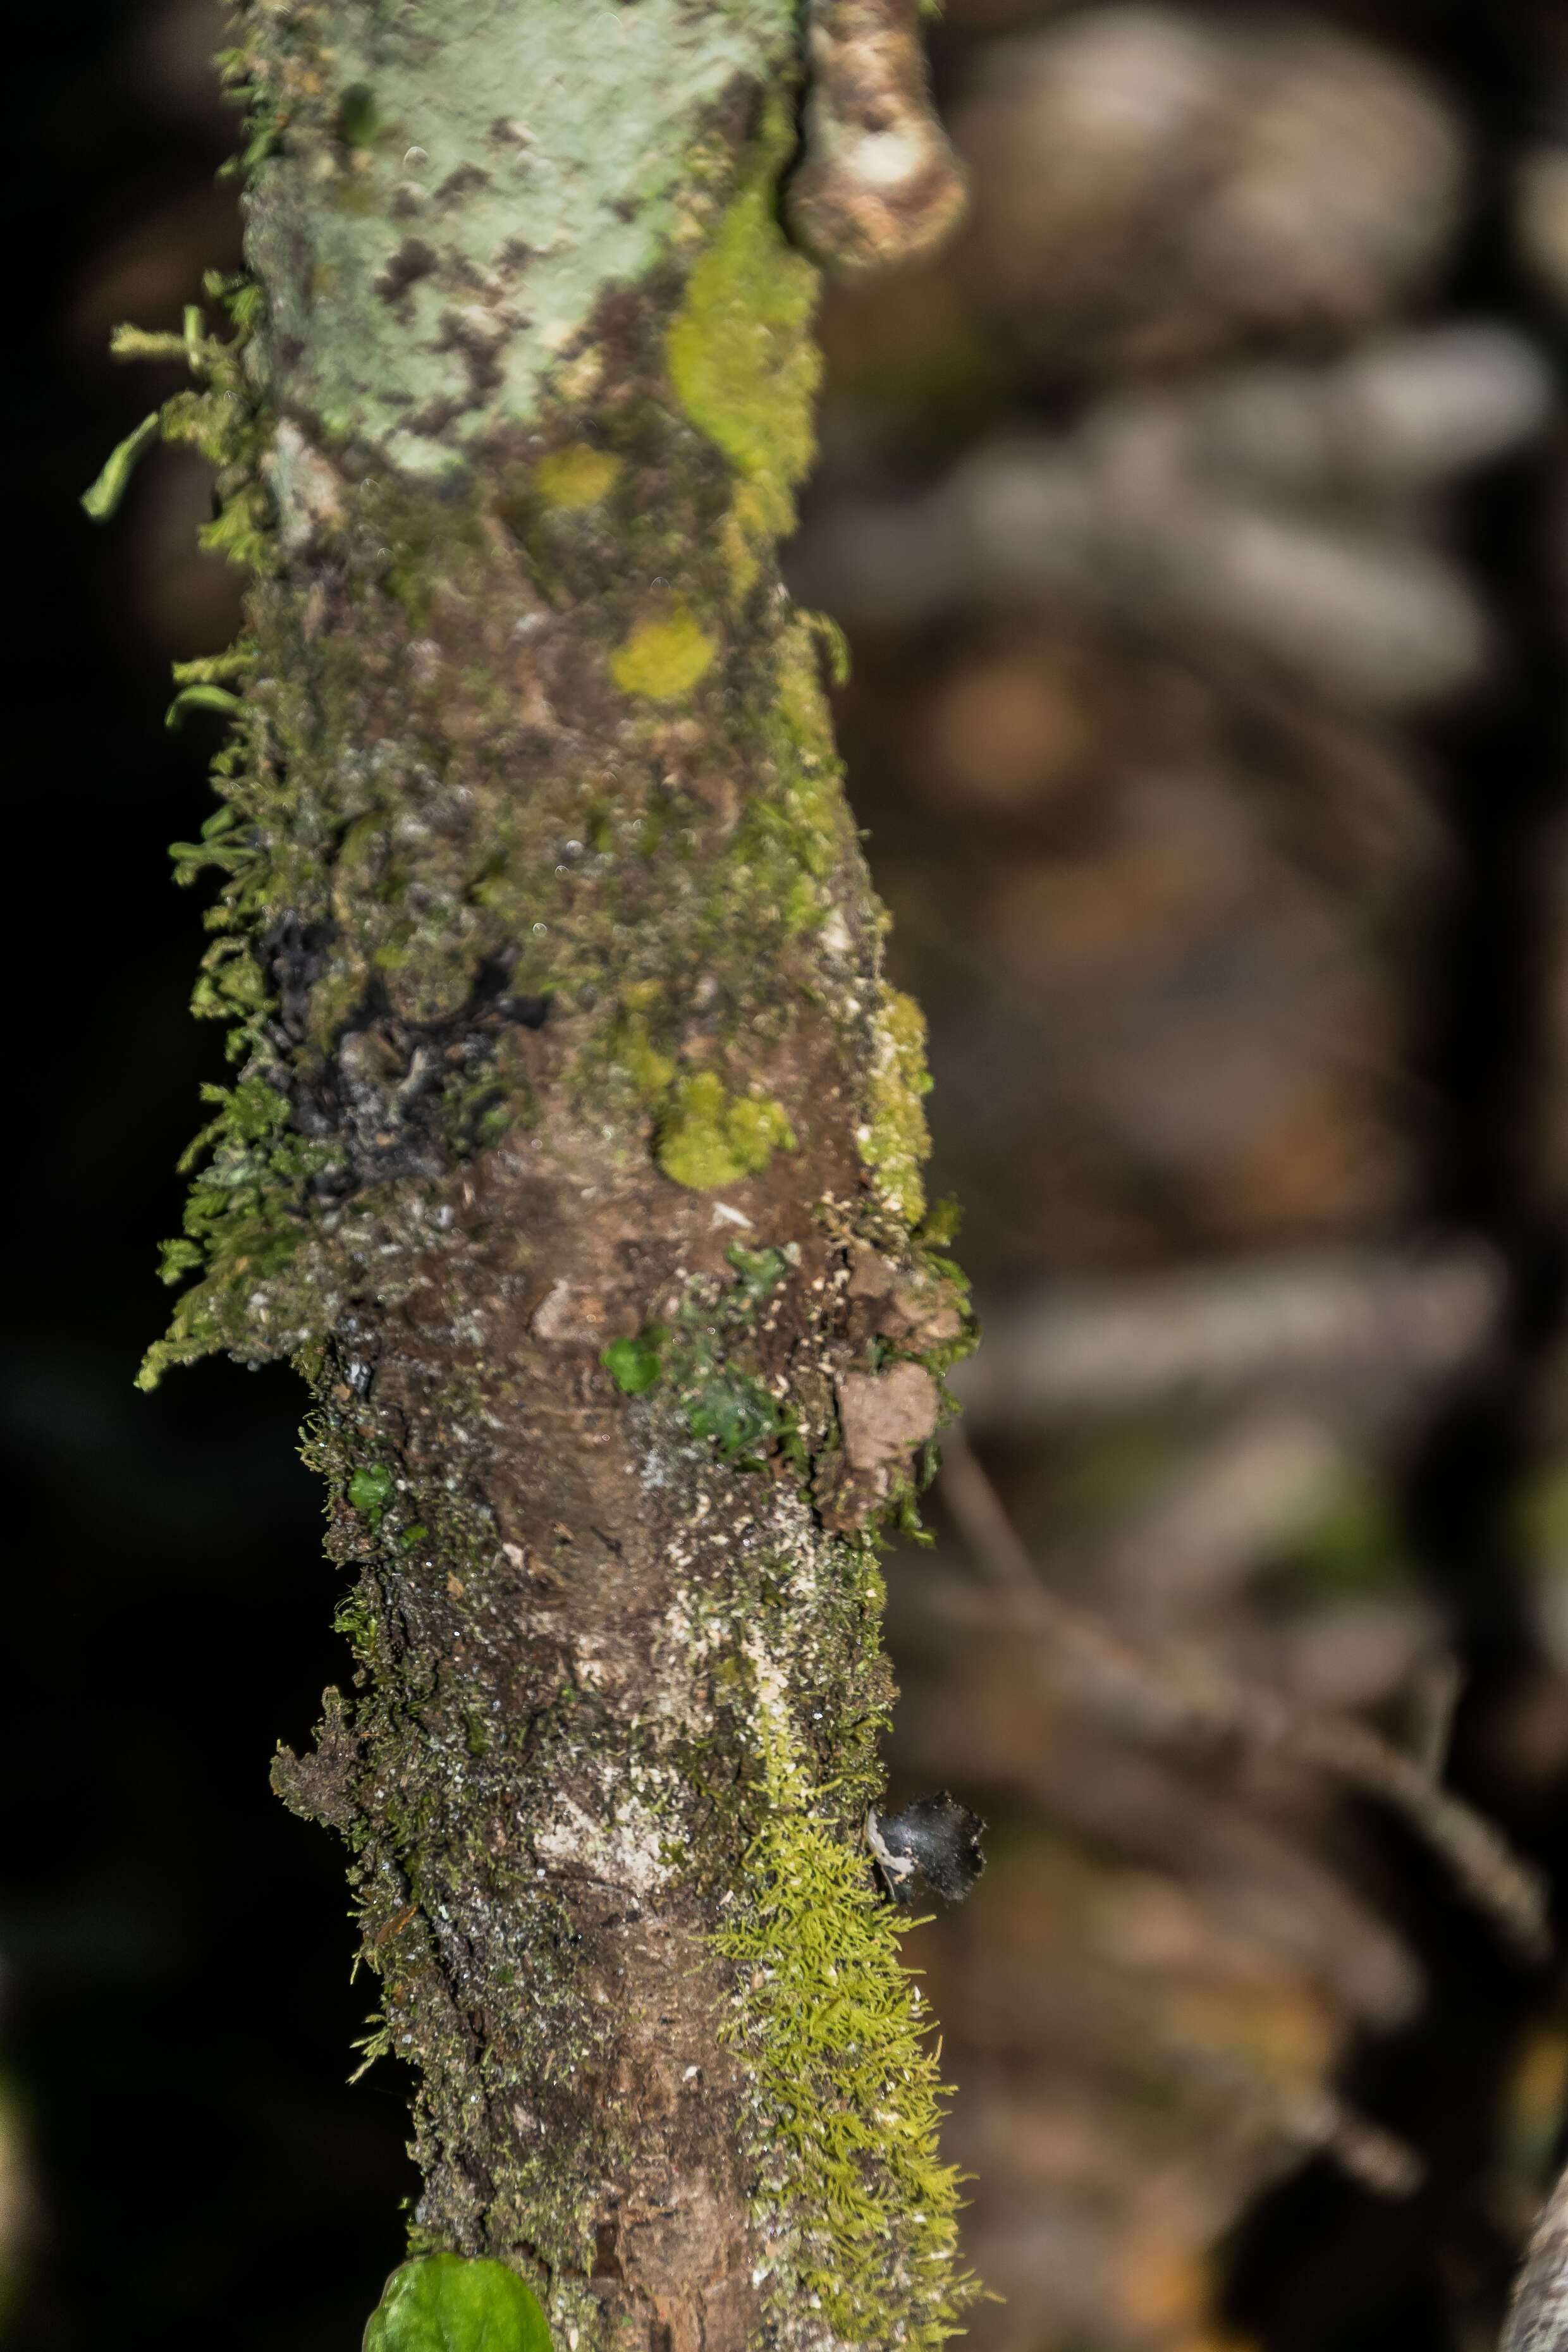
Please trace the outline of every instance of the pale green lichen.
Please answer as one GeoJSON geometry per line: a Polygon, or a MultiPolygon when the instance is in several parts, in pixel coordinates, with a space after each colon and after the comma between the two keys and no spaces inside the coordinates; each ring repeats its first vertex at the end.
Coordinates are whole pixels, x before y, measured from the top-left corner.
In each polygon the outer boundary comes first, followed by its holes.
{"type": "Polygon", "coordinates": [[[834,1831],[830,1799],[811,1786],[788,1727],[780,1678],[754,1654],[762,1769],[759,1825],[745,1855],[737,1919],[712,1940],[736,1971],[735,2013],[726,2031],[752,2069],[744,2125],[757,2171],[755,2212],[770,2261],[763,2294],[769,2311],[798,2331],[805,2314],[816,2314],[842,2344],[905,2346],[931,2352],[956,2331],[973,2284],[954,2271],[960,2175],[939,2156],[942,2086],[917,1991],[900,1959],[899,1915],[877,1895],[866,1856],[834,1831]]]}
{"type": "Polygon", "coordinates": [[[276,290],[278,334],[289,343],[291,393],[329,440],[374,447],[407,475],[449,475],[497,424],[531,421],[572,360],[605,289],[645,283],[688,231],[691,151],[733,82],[785,69],[796,39],[794,0],[739,0],[695,10],[684,0],[532,0],[522,11],[496,0],[432,0],[417,12],[336,11],[331,47],[310,53],[312,16],[293,11],[279,34],[266,16],[244,68],[259,135],[253,142],[251,237],[260,272],[276,290]],[[313,306],[331,289],[331,331],[323,333],[313,306]],[[477,349],[486,362],[478,383],[471,360],[477,349]]]}
{"type": "Polygon", "coordinates": [[[686,608],[679,608],[672,613],[642,622],[611,656],[609,667],[617,688],[626,694],[670,704],[685,702],[710,667],[718,651],[717,641],[686,608]]]}
{"type": "Polygon", "coordinates": [[[930,1134],[921,1099],[932,1086],[925,1063],[925,1020],[914,1000],[899,990],[884,988],[874,1023],[873,1054],[868,1079],[868,1119],[856,1130],[859,1152],[885,1204],[908,1226],[918,1225],[924,1213],[925,1198],[921,1171],[930,1150],[930,1134]]]}
{"type": "Polygon", "coordinates": [[[784,109],[775,103],[770,110],[753,164],[688,283],[683,306],[668,330],[666,351],[671,382],[689,420],[721,449],[741,478],[730,523],[738,541],[730,562],[746,567],[752,541],[787,534],[795,519],[794,493],[815,453],[814,401],[820,377],[820,355],[810,331],[818,283],[816,270],[785,239],[776,216],[775,180],[794,144],[794,129],[784,109]]]}
{"type": "Polygon", "coordinates": [[[763,1170],[777,1149],[794,1150],[796,1139],[782,1107],[760,1089],[731,1096],[715,1072],[702,1070],[679,1079],[658,1129],[655,1159],[666,1176],[693,1190],[720,1189],[763,1170]]]}

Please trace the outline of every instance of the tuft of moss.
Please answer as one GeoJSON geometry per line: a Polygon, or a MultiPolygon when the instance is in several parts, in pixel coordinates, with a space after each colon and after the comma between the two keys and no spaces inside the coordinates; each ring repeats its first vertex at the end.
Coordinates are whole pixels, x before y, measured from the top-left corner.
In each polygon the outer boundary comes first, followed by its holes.
{"type": "Polygon", "coordinates": [[[876,1895],[865,1857],[833,1831],[827,1795],[813,1788],[800,1759],[779,1695],[764,1665],[759,1675],[760,1822],[744,1856],[738,1917],[712,1939],[736,1973],[735,2010],[723,2031],[747,2061],[752,2076],[743,2125],[756,2169],[755,2211],[772,2256],[763,2295],[771,2314],[798,2323],[803,2308],[815,2310],[845,2345],[902,2345],[931,2352],[957,2331],[975,2285],[954,2269],[960,2175],[938,2153],[942,2088],[916,1989],[900,1957],[900,1916],[876,1895]]]}
{"type": "Polygon", "coordinates": [[[718,650],[717,642],[688,609],[679,608],[668,615],[642,622],[610,656],[609,667],[616,684],[624,694],[668,703],[685,702],[711,666],[718,650]]]}
{"type": "Polygon", "coordinates": [[[795,1136],[780,1104],[761,1092],[731,1097],[715,1072],[700,1071],[679,1079],[659,1127],[655,1155],[661,1171],[678,1183],[694,1190],[721,1189],[765,1168],[776,1149],[794,1150],[795,1136]]]}

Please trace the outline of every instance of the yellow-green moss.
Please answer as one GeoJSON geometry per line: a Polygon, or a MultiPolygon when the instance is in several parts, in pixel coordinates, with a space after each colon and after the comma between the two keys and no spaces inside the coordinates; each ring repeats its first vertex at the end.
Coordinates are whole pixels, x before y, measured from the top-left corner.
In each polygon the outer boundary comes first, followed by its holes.
{"type": "Polygon", "coordinates": [[[683,306],[669,329],[665,348],[671,381],[687,417],[723,452],[752,494],[734,506],[731,526],[742,548],[749,540],[786,534],[795,520],[794,488],[808,470],[815,448],[813,404],[820,376],[820,357],[809,330],[817,291],[817,272],[785,239],[776,216],[775,180],[795,142],[795,131],[784,107],[772,105],[752,169],[689,279],[683,306]]]}
{"type": "Polygon", "coordinates": [[[703,629],[690,612],[681,607],[666,616],[643,622],[610,657],[610,670],[616,685],[624,694],[670,703],[686,700],[710,667],[718,650],[716,639],[703,629]]]}
{"type": "Polygon", "coordinates": [[[658,1164],[675,1182],[701,1191],[724,1187],[764,1168],[776,1149],[793,1149],[796,1139],[780,1105],[761,1092],[731,1097],[715,1072],[701,1071],[679,1079],[659,1129],[656,1150],[658,1164]]]}
{"type": "Polygon", "coordinates": [[[551,453],[541,461],[534,474],[535,489],[546,506],[560,511],[579,511],[595,505],[608,495],[622,469],[622,461],[612,454],[596,449],[584,442],[573,442],[551,453]]]}
{"type": "MultiPolygon", "coordinates": [[[[667,1099],[675,1076],[676,1063],[654,1045],[649,1036],[646,1014],[640,1005],[634,1004],[624,1009],[612,1029],[608,1045],[608,1057],[612,1070],[625,1073],[639,1103],[656,1107],[667,1099]]],[[[641,994],[645,992],[634,983],[627,995],[641,994]]]]}
{"type": "Polygon", "coordinates": [[[805,874],[818,883],[829,877],[839,854],[843,813],[840,762],[835,748],[831,717],[819,679],[812,624],[803,617],[794,624],[782,638],[779,656],[777,712],[784,738],[788,813],[792,823],[792,845],[805,874]]]}
{"type": "Polygon", "coordinates": [[[764,1665],[759,1693],[763,1819],[746,1854],[738,1919],[713,1940],[737,1973],[736,2009],[726,2032],[751,2064],[753,2086],[744,2124],[758,2169],[757,2210],[772,2258],[763,2290],[768,2309],[781,2317],[817,2308],[838,2339],[848,2345],[900,2345],[931,2352],[956,2331],[973,2284],[955,2272],[959,2174],[939,2158],[942,2085],[913,1982],[900,1962],[899,1914],[876,1895],[866,1857],[833,1832],[830,1800],[811,1787],[764,1665]]]}
{"type": "Polygon", "coordinates": [[[720,528],[720,541],[734,597],[739,603],[749,593],[762,569],[758,550],[769,539],[764,499],[754,483],[743,480],[737,483],[730,508],[720,528]]]}
{"type": "Polygon", "coordinates": [[[921,1171],[931,1146],[921,1099],[931,1085],[925,1063],[925,1022],[919,1007],[908,994],[886,988],[875,1021],[875,1041],[868,1088],[868,1120],[857,1130],[859,1152],[884,1202],[909,1225],[917,1224],[925,1211],[921,1171]]]}

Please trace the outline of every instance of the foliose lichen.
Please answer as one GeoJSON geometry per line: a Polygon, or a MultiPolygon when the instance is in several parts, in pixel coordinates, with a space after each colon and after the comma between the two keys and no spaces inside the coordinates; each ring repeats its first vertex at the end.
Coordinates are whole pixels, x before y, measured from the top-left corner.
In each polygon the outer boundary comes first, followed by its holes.
{"type": "Polygon", "coordinates": [[[616,685],[626,695],[663,703],[684,703],[710,667],[718,652],[717,642],[689,610],[679,608],[668,615],[645,619],[610,656],[610,670],[616,685]]]}
{"type": "Polygon", "coordinates": [[[731,1097],[715,1072],[700,1070],[678,1081],[658,1127],[656,1157],[661,1171],[679,1183],[695,1190],[721,1189],[765,1167],[776,1149],[793,1150],[796,1139],[783,1108],[760,1087],[731,1097]]]}

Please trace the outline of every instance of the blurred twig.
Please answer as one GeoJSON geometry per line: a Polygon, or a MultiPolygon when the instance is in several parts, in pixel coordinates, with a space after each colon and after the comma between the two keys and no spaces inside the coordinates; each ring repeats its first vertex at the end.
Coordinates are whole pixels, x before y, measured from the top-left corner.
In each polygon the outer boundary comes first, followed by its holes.
{"type": "Polygon", "coordinates": [[[986,1473],[961,1432],[950,1429],[944,1439],[942,1497],[990,1590],[938,1574],[923,1586],[929,1608],[946,1622],[1035,1640],[1054,1666],[1070,1675],[1075,1696],[1089,1697],[1142,1738],[1274,1755],[1337,1780],[1397,1812],[1446,1863],[1457,1884],[1521,1958],[1539,1965],[1551,1952],[1543,1883],[1488,1821],[1438,1783],[1424,1764],[1358,1720],[1300,1712],[1266,1688],[1235,1685],[1193,1652],[1148,1650],[1042,1586],[986,1473]]]}
{"type": "Polygon", "coordinates": [[[1299,1383],[1388,1387],[1432,1381],[1452,1372],[1478,1352],[1497,1327],[1503,1281],[1494,1255],[1467,1240],[1422,1255],[1325,1250],[1054,1290],[986,1318],[984,1347],[952,1381],[972,1427],[1033,1429],[1047,1419],[1079,1417],[1148,1402],[1184,1390],[1210,1393],[1265,1384],[1276,1392],[1299,1383]]]}

